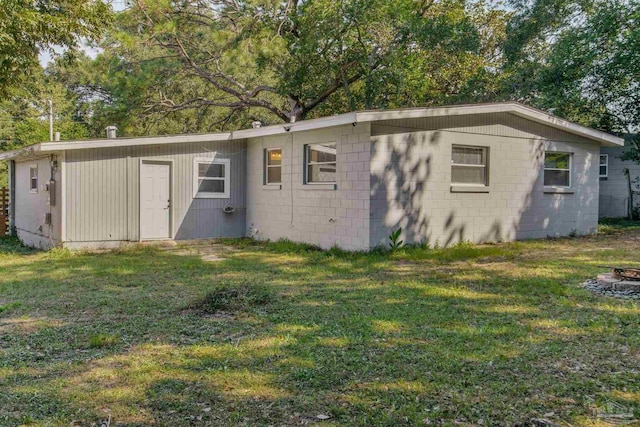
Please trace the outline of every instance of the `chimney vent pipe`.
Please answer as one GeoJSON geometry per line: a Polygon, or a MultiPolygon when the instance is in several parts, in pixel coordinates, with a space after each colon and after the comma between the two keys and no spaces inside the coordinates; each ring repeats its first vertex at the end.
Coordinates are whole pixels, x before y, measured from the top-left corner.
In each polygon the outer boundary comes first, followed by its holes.
{"type": "Polygon", "coordinates": [[[115,139],[117,136],[117,127],[112,125],[113,126],[109,126],[105,129],[106,131],[107,139],[115,139]]]}

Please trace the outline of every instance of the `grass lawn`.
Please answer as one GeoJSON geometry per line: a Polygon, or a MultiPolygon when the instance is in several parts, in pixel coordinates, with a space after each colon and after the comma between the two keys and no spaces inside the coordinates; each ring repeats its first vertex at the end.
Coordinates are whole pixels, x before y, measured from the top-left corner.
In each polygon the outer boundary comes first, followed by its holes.
{"type": "Polygon", "coordinates": [[[610,223],[600,236],[479,246],[463,245],[448,249],[409,249],[392,254],[346,254],[333,251],[323,252],[287,243],[262,244],[249,241],[227,241],[219,262],[205,262],[197,256],[146,247],[107,253],[33,252],[8,240],[0,241],[0,426],[89,426],[111,417],[111,426],[298,425],[443,425],[528,426],[532,418],[545,417],[560,425],[606,425],[595,417],[592,408],[610,401],[623,405],[640,417],[640,305],[636,302],[593,296],[576,285],[602,271],[601,265],[640,265],[640,226],[610,223]]]}

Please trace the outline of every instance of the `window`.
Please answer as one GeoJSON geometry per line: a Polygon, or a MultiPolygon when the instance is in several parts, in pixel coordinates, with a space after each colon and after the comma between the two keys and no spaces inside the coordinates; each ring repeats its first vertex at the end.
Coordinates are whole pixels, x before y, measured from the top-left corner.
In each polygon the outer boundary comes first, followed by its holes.
{"type": "Polygon", "coordinates": [[[487,186],[487,148],[483,147],[461,146],[454,145],[452,148],[451,171],[451,182],[454,184],[465,184],[487,186]]]}
{"type": "Polygon", "coordinates": [[[608,155],[606,154],[601,154],[599,157],[599,176],[600,178],[604,178],[608,177],[608,155]]]}
{"type": "Polygon", "coordinates": [[[571,187],[571,153],[549,152],[545,152],[544,171],[544,186],[571,187]]]}
{"type": "Polygon", "coordinates": [[[230,174],[230,159],[211,159],[202,158],[194,160],[194,198],[230,198],[229,178],[230,174]]]}
{"type": "Polygon", "coordinates": [[[337,151],[335,143],[325,143],[321,144],[306,145],[305,157],[306,183],[334,183],[336,180],[336,167],[337,151]]]}
{"type": "Polygon", "coordinates": [[[29,170],[30,182],[30,192],[33,193],[37,193],[38,191],[38,169],[37,165],[33,165],[35,166],[30,166],[29,170]]]}
{"type": "Polygon", "coordinates": [[[282,162],[282,152],[280,148],[275,149],[265,149],[265,184],[281,184],[282,162]]]}

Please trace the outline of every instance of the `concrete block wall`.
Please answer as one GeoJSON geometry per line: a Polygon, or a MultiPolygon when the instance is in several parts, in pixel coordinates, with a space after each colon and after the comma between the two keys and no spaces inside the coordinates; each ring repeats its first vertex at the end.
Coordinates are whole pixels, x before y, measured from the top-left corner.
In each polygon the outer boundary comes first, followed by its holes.
{"type": "Polygon", "coordinates": [[[258,239],[277,240],[282,238],[313,244],[326,249],[336,245],[348,250],[369,250],[370,182],[370,149],[371,125],[367,124],[347,125],[311,131],[249,139],[247,145],[247,232],[258,239]],[[304,184],[304,147],[308,144],[335,142],[337,150],[337,176],[335,185],[304,184]],[[282,148],[282,183],[278,185],[264,185],[264,151],[268,148],[282,148]]]}
{"type": "Polygon", "coordinates": [[[537,135],[516,135],[512,129],[499,130],[495,124],[491,135],[477,132],[466,132],[462,129],[400,132],[397,128],[385,136],[380,129],[372,139],[371,186],[371,247],[387,244],[389,232],[402,227],[404,242],[450,245],[463,241],[484,242],[567,235],[573,232],[588,234],[597,231],[598,199],[598,161],[599,145],[568,136],[557,135],[558,140],[552,141],[537,135]],[[453,144],[488,147],[489,186],[481,189],[465,189],[451,184],[451,152],[453,144]],[[572,189],[565,193],[555,192],[543,186],[543,162],[545,150],[573,153],[572,189]]]}

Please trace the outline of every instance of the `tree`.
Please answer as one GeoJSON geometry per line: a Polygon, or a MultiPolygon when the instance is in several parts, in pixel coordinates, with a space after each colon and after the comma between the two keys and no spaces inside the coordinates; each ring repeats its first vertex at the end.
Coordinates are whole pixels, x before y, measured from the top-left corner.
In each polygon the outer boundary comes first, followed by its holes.
{"type": "Polygon", "coordinates": [[[246,0],[152,1],[139,0],[117,19],[120,32],[111,34],[104,46],[105,54],[98,61],[110,61],[115,71],[137,91],[126,95],[140,97],[134,102],[143,116],[171,121],[166,115],[180,115],[196,126],[235,127],[255,119],[267,122],[294,120],[364,108],[452,103],[468,96],[487,99],[483,85],[493,86],[492,70],[498,67],[497,46],[501,42],[507,13],[459,0],[430,1],[426,0],[347,0],[338,2],[331,0],[299,1],[246,0]]]}
{"type": "Polygon", "coordinates": [[[0,2],[0,93],[5,95],[8,88],[15,85],[27,76],[37,62],[40,49],[48,49],[52,51],[55,47],[71,49],[75,48],[81,38],[97,40],[110,20],[111,7],[104,2],[96,0],[56,0],[50,1],[13,0],[0,2]]]}
{"type": "Polygon", "coordinates": [[[640,3],[636,0],[538,0],[528,7],[524,7],[511,23],[508,30],[509,38],[505,50],[507,60],[505,69],[508,77],[504,92],[514,94],[516,98],[571,120],[607,131],[622,133],[631,132],[640,126],[640,58],[640,3]]]}
{"type": "MultiPolygon", "coordinates": [[[[11,88],[4,99],[0,103],[0,152],[18,149],[22,147],[49,140],[48,109],[47,99],[51,99],[53,103],[54,119],[54,128],[56,132],[60,132],[62,140],[84,139],[89,135],[86,125],[79,116],[76,108],[77,102],[75,95],[67,90],[62,84],[53,80],[45,74],[41,67],[36,64],[29,74],[33,77],[18,88],[11,88]]],[[[0,186],[6,186],[6,161],[0,164],[0,186]]]]}

